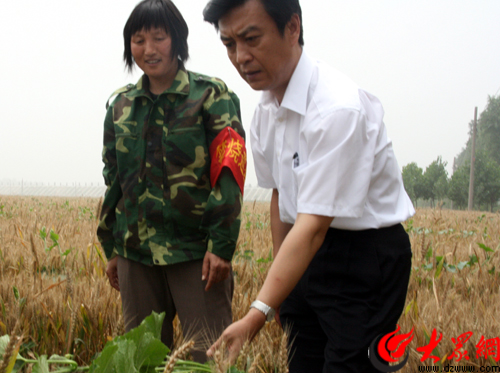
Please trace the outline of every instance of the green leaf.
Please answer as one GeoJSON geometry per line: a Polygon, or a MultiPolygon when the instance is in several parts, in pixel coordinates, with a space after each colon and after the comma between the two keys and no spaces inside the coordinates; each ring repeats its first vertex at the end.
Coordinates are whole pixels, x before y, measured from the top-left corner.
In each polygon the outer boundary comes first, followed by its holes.
{"type": "Polygon", "coordinates": [[[62,256],[66,256],[70,254],[72,250],[72,248],[71,248],[69,249],[68,249],[64,252],[60,255],[62,256]]]}
{"type": "Polygon", "coordinates": [[[431,270],[433,268],[433,264],[431,263],[424,265],[421,267],[426,270],[431,270]]]}
{"type": "Polygon", "coordinates": [[[133,340],[123,340],[117,344],[118,348],[116,352],[113,356],[114,366],[114,370],[111,372],[122,373],[137,373],[140,371],[136,368],[134,356],[135,358],[136,346],[133,340]]]}
{"type": "Polygon", "coordinates": [[[475,264],[478,263],[478,259],[476,255],[471,255],[470,258],[469,262],[468,262],[471,267],[475,264]]]}
{"type": "Polygon", "coordinates": [[[445,267],[447,271],[452,273],[456,273],[457,271],[456,267],[453,265],[451,265],[445,264],[445,267]]]}
{"type": "Polygon", "coordinates": [[[494,252],[494,250],[481,243],[478,243],[478,246],[481,248],[486,252],[494,252]]]}
{"type": "Polygon", "coordinates": [[[52,230],[50,232],[50,238],[53,242],[57,244],[57,243],[59,239],[59,235],[57,234],[52,230]]]}
{"type": "Polygon", "coordinates": [[[108,373],[115,372],[114,365],[115,364],[113,359],[115,354],[118,350],[118,346],[112,341],[106,344],[104,348],[100,354],[91,364],[89,372],[92,373],[108,373]]]}
{"type": "Polygon", "coordinates": [[[162,363],[167,355],[169,350],[159,339],[155,338],[153,334],[149,332],[141,334],[139,340],[135,342],[136,349],[134,357],[134,363],[138,370],[144,367],[156,367],[162,363]]]}
{"type": "Polygon", "coordinates": [[[122,373],[149,372],[162,363],[170,350],[161,341],[161,329],[164,317],[164,313],[160,314],[153,313],[144,320],[139,326],[107,343],[99,357],[95,359],[90,368],[90,373],[122,373]]]}
{"type": "Polygon", "coordinates": [[[38,358],[36,363],[33,366],[32,372],[35,373],[49,373],[49,365],[47,361],[47,356],[45,355],[43,355],[38,358]]]}
{"type": "Polygon", "coordinates": [[[45,240],[47,236],[47,233],[45,225],[44,228],[43,226],[41,230],[40,228],[39,234],[41,238],[45,241],[45,240]]]}
{"type": "Polygon", "coordinates": [[[468,264],[469,266],[469,262],[467,261],[463,261],[459,263],[458,262],[457,267],[460,271],[461,270],[467,266],[468,264]]]}
{"type": "Polygon", "coordinates": [[[5,350],[10,340],[10,336],[9,335],[5,335],[1,337],[0,338],[0,358],[3,358],[3,354],[5,353],[5,350]]]}
{"type": "Polygon", "coordinates": [[[429,247],[426,253],[425,258],[428,262],[429,260],[432,256],[432,249],[433,248],[429,247]]]}
{"type": "Polygon", "coordinates": [[[227,373],[245,373],[245,372],[238,369],[234,366],[232,366],[228,369],[227,373]]]}
{"type": "Polygon", "coordinates": [[[438,278],[441,273],[443,267],[444,261],[445,260],[440,260],[438,263],[434,276],[434,278],[438,278]]]}

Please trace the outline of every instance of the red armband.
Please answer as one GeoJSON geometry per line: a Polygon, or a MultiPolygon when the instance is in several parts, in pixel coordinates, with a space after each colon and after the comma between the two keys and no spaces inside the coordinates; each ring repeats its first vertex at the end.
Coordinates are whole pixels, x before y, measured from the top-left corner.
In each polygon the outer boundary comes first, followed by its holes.
{"type": "Polygon", "coordinates": [[[211,186],[214,187],[219,177],[223,167],[228,167],[231,171],[243,195],[246,172],[247,154],[244,139],[234,130],[230,127],[226,127],[216,136],[209,148],[211,160],[211,186]]]}

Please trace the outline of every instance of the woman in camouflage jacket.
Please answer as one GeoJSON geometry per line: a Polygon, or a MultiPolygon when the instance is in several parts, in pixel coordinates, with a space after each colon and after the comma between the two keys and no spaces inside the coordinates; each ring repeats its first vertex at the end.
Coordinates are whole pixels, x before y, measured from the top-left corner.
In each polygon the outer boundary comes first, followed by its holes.
{"type": "MultiPolygon", "coordinates": [[[[166,313],[162,333],[162,341],[172,348],[173,336],[172,322],[177,312],[184,331],[197,327],[209,329],[212,335],[218,335],[232,322],[231,307],[233,284],[230,262],[234,252],[239,231],[244,179],[246,170],[246,152],[238,98],[221,80],[188,71],[183,66],[188,57],[188,28],[181,14],[170,0],[144,0],[135,7],[124,28],[124,60],[130,71],[136,63],[144,74],[135,85],[130,84],[116,91],[117,96],[108,108],[104,124],[103,174],[107,187],[98,230],[98,237],[108,259],[107,272],[111,285],[121,293],[126,331],[136,326],[153,311],[166,313]]],[[[194,351],[195,360],[202,362],[206,359],[204,352],[194,351]]]]}

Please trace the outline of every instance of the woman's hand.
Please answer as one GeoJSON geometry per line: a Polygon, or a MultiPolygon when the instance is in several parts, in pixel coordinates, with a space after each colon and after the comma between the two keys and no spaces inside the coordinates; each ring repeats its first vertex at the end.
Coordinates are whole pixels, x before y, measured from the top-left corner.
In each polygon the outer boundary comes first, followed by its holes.
{"type": "Polygon", "coordinates": [[[109,280],[111,286],[120,292],[118,276],[117,267],[118,256],[117,256],[107,262],[106,273],[109,280]]]}
{"type": "Polygon", "coordinates": [[[207,357],[213,357],[215,351],[219,348],[223,341],[225,342],[229,353],[229,361],[232,365],[236,360],[241,349],[246,340],[252,340],[265,323],[266,319],[265,315],[261,311],[251,308],[245,317],[227,327],[219,339],[211,346],[207,352],[207,357]]]}

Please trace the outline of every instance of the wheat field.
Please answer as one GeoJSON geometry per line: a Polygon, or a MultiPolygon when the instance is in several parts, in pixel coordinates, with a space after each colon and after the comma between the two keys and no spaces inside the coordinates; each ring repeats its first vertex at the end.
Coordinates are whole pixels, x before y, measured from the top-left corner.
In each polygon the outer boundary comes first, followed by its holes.
{"type": "MultiPolygon", "coordinates": [[[[72,354],[79,365],[88,365],[107,342],[123,332],[119,293],[109,286],[105,273],[106,262],[95,234],[99,204],[97,199],[85,199],[0,196],[0,334],[23,335],[21,353],[28,356],[46,354],[72,354]]],[[[420,360],[424,354],[416,349],[428,345],[434,328],[443,337],[432,354],[440,358],[436,365],[469,365],[479,367],[496,365],[495,343],[500,342],[500,328],[497,321],[499,313],[500,215],[480,212],[466,212],[435,209],[419,209],[415,216],[404,224],[410,236],[413,250],[413,262],[406,306],[399,322],[401,333],[413,332],[414,338],[408,346],[409,360],[402,372],[417,372],[420,365],[433,365],[433,359],[420,360]],[[467,332],[473,333],[457,354],[453,339],[467,332]],[[481,336],[492,344],[487,353],[480,349],[481,336]],[[458,361],[466,350],[469,358],[458,361]]],[[[272,249],[268,203],[245,203],[239,240],[233,262],[235,285],[233,313],[235,319],[242,318],[257,295],[272,261],[270,254],[272,249]]],[[[286,341],[282,331],[276,323],[267,323],[252,344],[244,346],[237,363],[239,370],[260,372],[286,372],[286,341]]],[[[184,335],[176,323],[176,345],[181,346],[190,335],[184,335]]],[[[210,342],[205,335],[194,347],[204,349],[210,342]]],[[[198,338],[204,331],[194,331],[198,338]]]]}

